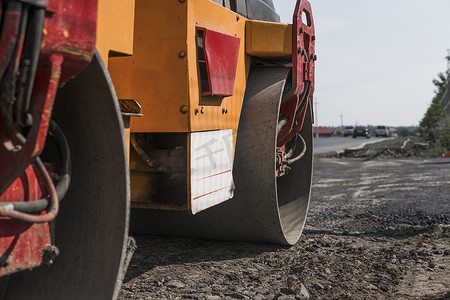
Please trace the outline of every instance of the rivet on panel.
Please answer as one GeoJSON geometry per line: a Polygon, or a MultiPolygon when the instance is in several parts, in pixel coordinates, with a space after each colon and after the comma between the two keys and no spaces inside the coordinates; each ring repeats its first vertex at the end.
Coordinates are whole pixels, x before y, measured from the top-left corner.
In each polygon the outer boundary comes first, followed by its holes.
{"type": "Polygon", "coordinates": [[[189,111],[188,106],[184,105],[180,107],[180,112],[183,114],[185,114],[189,111]]]}
{"type": "Polygon", "coordinates": [[[181,51],[180,50],[179,55],[180,58],[184,58],[186,56],[186,52],[185,51],[181,51]]]}

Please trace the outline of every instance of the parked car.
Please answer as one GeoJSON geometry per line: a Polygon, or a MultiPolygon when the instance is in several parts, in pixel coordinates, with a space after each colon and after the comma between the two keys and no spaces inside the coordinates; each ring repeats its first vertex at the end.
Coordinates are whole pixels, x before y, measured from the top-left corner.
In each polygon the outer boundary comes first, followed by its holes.
{"type": "Polygon", "coordinates": [[[390,130],[388,126],[380,125],[381,126],[377,126],[375,130],[376,134],[376,137],[381,136],[387,137],[391,136],[391,134],[390,130]]]}
{"type": "Polygon", "coordinates": [[[344,137],[345,137],[353,135],[354,127],[355,126],[346,126],[344,132],[344,137]]]}
{"type": "Polygon", "coordinates": [[[368,138],[370,138],[370,133],[368,128],[366,127],[360,126],[356,126],[353,131],[352,137],[355,138],[358,136],[362,136],[368,138]]]}

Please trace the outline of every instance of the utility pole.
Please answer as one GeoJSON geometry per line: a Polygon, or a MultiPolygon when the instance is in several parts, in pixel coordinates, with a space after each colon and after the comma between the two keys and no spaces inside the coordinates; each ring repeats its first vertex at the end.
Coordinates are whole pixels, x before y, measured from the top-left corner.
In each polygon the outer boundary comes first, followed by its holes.
{"type": "Polygon", "coordinates": [[[345,128],[344,127],[343,122],[343,115],[342,110],[340,114],[339,117],[340,115],[341,125],[341,129],[345,128]]]}
{"type": "Polygon", "coordinates": [[[316,138],[319,138],[319,130],[318,115],[318,111],[317,106],[319,103],[317,102],[317,98],[316,96],[316,101],[314,101],[315,109],[315,115],[314,122],[316,125],[316,138]]]}
{"type": "Polygon", "coordinates": [[[448,54],[446,58],[447,62],[447,80],[449,80],[450,76],[450,49],[447,49],[447,54],[448,54]]]}

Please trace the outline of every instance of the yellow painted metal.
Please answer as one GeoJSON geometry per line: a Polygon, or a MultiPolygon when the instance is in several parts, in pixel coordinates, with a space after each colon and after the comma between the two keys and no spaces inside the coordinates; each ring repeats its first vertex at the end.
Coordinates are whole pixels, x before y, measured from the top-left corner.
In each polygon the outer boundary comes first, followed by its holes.
{"type": "Polygon", "coordinates": [[[191,0],[187,2],[188,4],[188,33],[187,37],[188,53],[189,87],[190,125],[190,132],[224,129],[233,129],[234,141],[236,141],[236,137],[242,103],[246,85],[247,76],[250,64],[250,58],[245,55],[245,26],[247,19],[211,1],[205,0],[191,0]],[[229,97],[203,97],[200,95],[197,65],[196,46],[196,27],[202,27],[240,38],[240,44],[237,69],[233,95],[229,97]]]}
{"type": "MultiPolygon", "coordinates": [[[[143,117],[131,117],[128,133],[146,132],[151,133],[187,133],[187,191],[189,195],[190,153],[190,133],[194,132],[227,129],[233,129],[234,150],[237,134],[239,121],[251,59],[246,47],[252,47],[252,55],[264,53],[264,56],[284,56],[290,54],[285,43],[290,43],[290,26],[283,24],[251,21],[209,0],[162,1],[158,0],[135,0],[133,55],[126,57],[109,56],[109,71],[119,99],[134,99],[141,105],[143,117]],[[196,31],[198,26],[240,38],[240,44],[237,69],[233,95],[228,97],[201,97],[198,69],[196,31]],[[263,30],[270,31],[265,37],[261,37],[263,30]],[[252,37],[252,43],[245,43],[248,37],[252,37]],[[264,42],[270,43],[262,48],[264,42]]],[[[152,186],[155,184],[152,175],[139,174],[134,176],[132,171],[132,199],[134,206],[149,207],[160,204],[150,203],[152,186]]],[[[130,159],[131,165],[139,160],[131,152],[130,159]]]]}
{"type": "Polygon", "coordinates": [[[247,20],[246,25],[246,53],[251,56],[270,57],[283,57],[292,55],[292,24],[287,24],[259,21],[251,20],[247,20]]]}
{"type": "Polygon", "coordinates": [[[143,118],[131,118],[131,132],[191,132],[232,128],[236,136],[250,59],[245,53],[245,26],[247,19],[209,0],[164,1],[152,0],[136,0],[136,8],[133,57],[110,57],[109,70],[119,98],[136,99],[142,106],[143,118]],[[235,86],[233,96],[221,98],[213,97],[201,97],[199,91],[200,86],[198,78],[197,62],[196,27],[198,26],[236,36],[241,40],[235,86]],[[187,107],[187,111],[182,112],[182,107],[187,107]]]}
{"type": "Polygon", "coordinates": [[[125,99],[135,99],[142,105],[143,118],[131,118],[131,132],[188,132],[188,114],[180,112],[181,107],[188,105],[187,49],[186,44],[187,18],[187,3],[178,1],[142,0],[136,0],[136,7],[133,57],[111,57],[109,63],[109,69],[118,97],[125,99]]]}
{"type": "MultiPolygon", "coordinates": [[[[209,0],[191,0],[187,2],[188,4],[188,29],[187,33],[189,86],[189,112],[190,116],[189,131],[193,132],[224,129],[233,129],[233,154],[235,149],[238,125],[246,86],[248,72],[250,67],[250,57],[245,54],[245,24],[247,19],[209,0]],[[202,27],[240,38],[240,44],[233,95],[228,97],[202,97],[200,93],[200,85],[198,72],[196,34],[196,27],[202,27]]],[[[190,166],[188,166],[188,198],[190,200],[190,166]]],[[[189,134],[188,142],[189,148],[191,143],[191,135],[189,134]]],[[[188,161],[190,161],[191,154],[188,150],[188,161]]],[[[191,209],[191,204],[189,200],[188,201],[188,209],[191,209]]]]}
{"type": "Polygon", "coordinates": [[[108,57],[111,50],[114,54],[131,55],[133,50],[133,34],[134,22],[135,0],[98,0],[97,40],[96,46],[106,65],[108,65],[108,57]]]}

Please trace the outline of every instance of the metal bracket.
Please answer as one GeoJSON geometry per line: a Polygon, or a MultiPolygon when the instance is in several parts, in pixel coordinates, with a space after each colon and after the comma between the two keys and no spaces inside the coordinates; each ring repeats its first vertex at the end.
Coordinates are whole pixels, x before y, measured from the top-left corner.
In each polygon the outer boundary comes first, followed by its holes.
{"type": "Polygon", "coordinates": [[[293,25],[292,74],[292,88],[286,95],[281,104],[280,109],[279,120],[287,119],[286,123],[281,129],[278,135],[277,146],[280,147],[294,137],[302,128],[307,106],[307,102],[314,90],[315,54],[315,32],[311,6],[308,0],[298,0],[296,6],[293,19],[293,25]]]}
{"type": "Polygon", "coordinates": [[[121,112],[123,116],[130,116],[141,117],[143,116],[141,106],[135,99],[118,99],[120,107],[121,112]]]}

